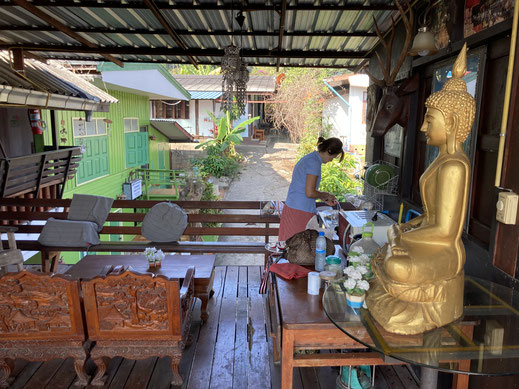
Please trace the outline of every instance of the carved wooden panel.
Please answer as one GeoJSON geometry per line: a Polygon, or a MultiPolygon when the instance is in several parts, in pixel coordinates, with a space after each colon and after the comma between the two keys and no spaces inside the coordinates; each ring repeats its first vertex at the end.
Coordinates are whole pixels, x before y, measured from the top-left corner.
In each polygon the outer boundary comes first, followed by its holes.
{"type": "Polygon", "coordinates": [[[77,281],[67,279],[61,276],[23,271],[18,273],[10,273],[0,278],[0,337],[12,339],[27,339],[28,335],[31,339],[41,339],[58,338],[69,339],[71,334],[83,335],[82,321],[80,311],[79,286],[77,281]]]}
{"type": "Polygon", "coordinates": [[[105,277],[97,277],[89,281],[82,282],[89,334],[92,339],[119,339],[127,337],[156,336],[168,339],[173,335],[179,335],[180,330],[172,318],[180,311],[178,292],[179,294],[178,280],[169,280],[165,277],[148,274],[139,274],[128,270],[120,274],[111,274],[105,277]]]}

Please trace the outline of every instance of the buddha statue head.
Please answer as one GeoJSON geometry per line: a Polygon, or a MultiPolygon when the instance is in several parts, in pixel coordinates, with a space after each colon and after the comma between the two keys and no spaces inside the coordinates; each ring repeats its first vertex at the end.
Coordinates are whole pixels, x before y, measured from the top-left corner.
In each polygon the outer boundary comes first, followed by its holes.
{"type": "Polygon", "coordinates": [[[467,69],[466,60],[466,53],[467,49],[465,43],[452,68],[452,78],[448,80],[440,91],[434,93],[427,98],[425,105],[428,110],[427,114],[433,118],[439,118],[438,110],[441,114],[446,134],[447,152],[452,153],[457,150],[457,145],[461,145],[466,139],[471,130],[473,121],[475,116],[475,100],[467,91],[466,83],[463,79],[467,69]]]}

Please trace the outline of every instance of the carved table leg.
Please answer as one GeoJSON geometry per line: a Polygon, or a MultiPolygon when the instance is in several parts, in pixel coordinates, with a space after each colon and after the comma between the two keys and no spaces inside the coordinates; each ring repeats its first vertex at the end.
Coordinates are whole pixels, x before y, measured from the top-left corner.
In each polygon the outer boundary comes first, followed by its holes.
{"type": "Polygon", "coordinates": [[[176,357],[171,357],[171,362],[172,376],[171,385],[173,386],[177,386],[181,387],[183,383],[183,379],[179,372],[179,361],[176,357]]]}
{"type": "Polygon", "coordinates": [[[74,359],[74,368],[78,377],[78,381],[77,381],[79,385],[84,386],[88,385],[89,379],[90,377],[86,374],[85,367],[86,359],[74,359]]]}
{"type": "Polygon", "coordinates": [[[8,379],[12,371],[13,366],[12,365],[12,361],[6,358],[2,358],[4,359],[0,359],[0,371],[1,375],[0,378],[0,388],[6,388],[9,386],[8,383],[8,379]]]}
{"type": "Polygon", "coordinates": [[[97,367],[97,371],[91,383],[91,385],[96,386],[103,386],[104,384],[104,375],[106,371],[107,367],[106,363],[103,357],[102,356],[94,359],[93,360],[97,367]]]}

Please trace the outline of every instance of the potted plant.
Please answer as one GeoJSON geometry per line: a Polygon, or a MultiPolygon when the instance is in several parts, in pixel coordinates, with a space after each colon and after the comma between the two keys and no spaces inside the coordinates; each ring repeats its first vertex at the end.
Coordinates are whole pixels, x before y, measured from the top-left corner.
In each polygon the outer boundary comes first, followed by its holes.
{"type": "Polygon", "coordinates": [[[150,247],[152,248],[146,248],[144,252],[144,254],[148,260],[149,268],[156,268],[161,266],[161,263],[165,256],[165,255],[162,250],[158,250],[154,247],[150,247]]]}
{"type": "Polygon", "coordinates": [[[344,272],[347,277],[343,283],[346,290],[346,295],[347,303],[350,307],[354,308],[358,308],[362,307],[365,299],[366,291],[369,290],[369,282],[363,278],[368,272],[368,268],[364,265],[358,265],[356,266],[349,266],[345,268],[344,272]]]}
{"type": "Polygon", "coordinates": [[[374,273],[372,272],[371,265],[371,260],[372,256],[364,253],[363,247],[357,246],[356,247],[352,247],[348,254],[347,260],[350,265],[354,267],[360,266],[364,266],[367,268],[367,272],[363,276],[364,280],[369,280],[374,277],[374,273]]]}

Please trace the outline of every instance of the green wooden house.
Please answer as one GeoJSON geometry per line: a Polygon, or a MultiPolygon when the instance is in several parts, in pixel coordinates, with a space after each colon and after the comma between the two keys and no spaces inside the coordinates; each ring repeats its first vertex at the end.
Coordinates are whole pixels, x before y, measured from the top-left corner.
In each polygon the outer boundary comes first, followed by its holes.
{"type": "MultiPolygon", "coordinates": [[[[123,194],[123,185],[129,178],[132,171],[137,168],[162,169],[170,169],[169,146],[171,137],[150,125],[150,101],[180,99],[188,101],[190,96],[188,92],[171,77],[163,65],[148,64],[140,65],[127,64],[124,71],[117,67],[111,67],[104,64],[98,67],[99,75],[92,78],[91,82],[118,100],[118,104],[112,104],[108,112],[66,111],[47,111],[42,113],[49,124],[53,120],[58,129],[60,146],[80,146],[82,150],[82,158],[75,177],[67,182],[63,197],[70,198],[75,193],[98,195],[115,198],[123,194]]],[[[83,254],[71,253],[63,253],[65,261],[72,263],[80,259],[83,254]]],[[[46,133],[45,144],[52,144],[51,133],[46,133]]],[[[111,239],[120,239],[116,235],[111,239]]]]}

